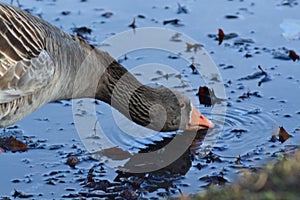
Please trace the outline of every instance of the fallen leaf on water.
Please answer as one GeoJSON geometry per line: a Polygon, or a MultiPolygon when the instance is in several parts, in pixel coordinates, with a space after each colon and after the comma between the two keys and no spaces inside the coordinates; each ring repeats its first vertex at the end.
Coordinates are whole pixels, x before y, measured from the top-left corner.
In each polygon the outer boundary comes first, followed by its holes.
{"type": "Polygon", "coordinates": [[[278,134],[279,136],[279,141],[283,143],[284,142],[289,138],[292,136],[282,127],[280,127],[279,130],[278,134]]]}
{"type": "Polygon", "coordinates": [[[218,39],[219,45],[221,45],[225,36],[225,35],[222,29],[218,29],[218,39]]]}
{"type": "Polygon", "coordinates": [[[128,26],[134,29],[136,28],[135,19],[134,17],[133,20],[131,24],[129,25],[128,26]]]}
{"type": "Polygon", "coordinates": [[[297,55],[297,53],[295,51],[291,50],[289,52],[289,56],[295,63],[295,61],[300,59],[299,55],[297,55]]]}
{"type": "Polygon", "coordinates": [[[26,151],[28,147],[27,146],[27,145],[11,136],[12,137],[4,138],[0,138],[0,146],[1,148],[15,152],[16,151],[26,151]]]}
{"type": "Polygon", "coordinates": [[[281,126],[279,128],[273,131],[273,134],[271,138],[271,141],[274,142],[277,140],[277,136],[278,136],[278,140],[282,143],[283,143],[289,138],[293,136],[291,135],[281,126]]]}
{"type": "Polygon", "coordinates": [[[216,96],[213,89],[211,89],[205,86],[200,86],[198,90],[198,93],[196,94],[199,98],[200,105],[201,104],[207,106],[211,106],[217,103],[224,101],[225,100],[217,97],[216,96]]]}
{"type": "Polygon", "coordinates": [[[66,165],[67,163],[70,167],[75,168],[75,165],[79,163],[80,162],[79,158],[78,158],[74,156],[70,156],[70,158],[69,156],[66,162],[66,165]]]}

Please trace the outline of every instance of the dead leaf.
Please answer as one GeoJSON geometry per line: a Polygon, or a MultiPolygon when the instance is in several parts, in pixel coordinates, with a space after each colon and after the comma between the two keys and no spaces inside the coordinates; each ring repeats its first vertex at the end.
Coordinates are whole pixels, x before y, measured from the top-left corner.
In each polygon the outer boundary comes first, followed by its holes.
{"type": "Polygon", "coordinates": [[[27,145],[11,136],[12,137],[4,138],[0,138],[0,146],[1,148],[9,150],[14,152],[17,151],[26,151],[28,147],[27,145]]]}
{"type": "Polygon", "coordinates": [[[289,52],[289,58],[291,58],[295,63],[295,61],[300,59],[299,55],[297,55],[297,53],[295,51],[291,50],[289,52]]]}
{"type": "Polygon", "coordinates": [[[288,138],[292,137],[282,126],[278,128],[274,130],[273,129],[273,134],[270,140],[272,142],[276,142],[278,140],[282,143],[284,143],[288,138]],[[278,139],[277,137],[278,135],[278,139]]]}
{"type": "Polygon", "coordinates": [[[135,18],[133,18],[133,20],[131,24],[129,25],[128,26],[134,29],[136,28],[135,18]]]}
{"type": "Polygon", "coordinates": [[[218,98],[215,94],[213,89],[211,89],[205,86],[200,86],[197,94],[196,95],[198,96],[200,104],[207,106],[211,106],[217,103],[219,103],[225,100],[225,99],[218,98]]]}
{"type": "Polygon", "coordinates": [[[218,29],[218,39],[219,45],[221,45],[225,36],[225,35],[222,29],[220,29],[222,28],[218,29]]]}
{"type": "Polygon", "coordinates": [[[78,158],[75,156],[72,156],[68,157],[68,158],[66,162],[66,165],[67,163],[70,167],[75,168],[75,165],[79,163],[80,162],[79,158],[78,158]]]}
{"type": "Polygon", "coordinates": [[[279,137],[279,141],[282,143],[284,143],[287,139],[291,137],[291,135],[282,127],[280,127],[279,130],[278,135],[279,137]]]}

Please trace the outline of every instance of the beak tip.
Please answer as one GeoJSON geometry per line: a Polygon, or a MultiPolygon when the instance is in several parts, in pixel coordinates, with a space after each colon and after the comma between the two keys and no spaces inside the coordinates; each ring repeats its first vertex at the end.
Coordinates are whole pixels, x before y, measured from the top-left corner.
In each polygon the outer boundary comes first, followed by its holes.
{"type": "Polygon", "coordinates": [[[204,127],[208,129],[210,129],[214,128],[215,125],[214,124],[211,120],[208,119],[196,109],[193,107],[191,115],[190,124],[195,126],[194,127],[194,128],[199,127],[204,127]]]}

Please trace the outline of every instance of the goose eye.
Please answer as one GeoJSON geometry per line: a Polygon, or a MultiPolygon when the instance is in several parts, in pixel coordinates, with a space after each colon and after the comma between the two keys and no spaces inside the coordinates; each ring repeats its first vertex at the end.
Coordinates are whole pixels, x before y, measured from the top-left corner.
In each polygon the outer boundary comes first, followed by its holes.
{"type": "Polygon", "coordinates": [[[185,106],[184,102],[183,104],[182,102],[180,105],[181,108],[184,108],[185,106]]]}

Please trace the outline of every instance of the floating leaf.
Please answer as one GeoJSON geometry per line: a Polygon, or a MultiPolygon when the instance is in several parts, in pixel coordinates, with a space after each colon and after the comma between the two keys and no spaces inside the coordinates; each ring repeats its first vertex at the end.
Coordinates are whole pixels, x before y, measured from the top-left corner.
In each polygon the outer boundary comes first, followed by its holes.
{"type": "Polygon", "coordinates": [[[222,29],[218,29],[218,39],[219,45],[221,45],[225,36],[225,35],[222,29]]]}
{"type": "Polygon", "coordinates": [[[282,143],[284,143],[287,139],[291,137],[291,135],[282,127],[280,127],[279,130],[278,135],[279,137],[279,141],[282,143]]]}
{"type": "Polygon", "coordinates": [[[66,165],[67,163],[70,167],[75,168],[75,165],[79,163],[80,162],[79,158],[78,158],[74,156],[70,156],[70,158],[69,156],[66,162],[66,165]]]}
{"type": "Polygon", "coordinates": [[[14,152],[17,151],[26,151],[28,147],[27,146],[27,145],[11,136],[12,137],[4,138],[0,138],[0,147],[4,149],[10,150],[14,152]]]}
{"type": "Polygon", "coordinates": [[[280,128],[275,130],[274,129],[273,134],[270,140],[272,142],[276,142],[278,140],[282,143],[284,143],[288,138],[292,137],[282,126],[280,127],[278,127],[280,128]],[[278,139],[277,137],[278,135],[278,139]]]}
{"type": "Polygon", "coordinates": [[[299,55],[297,55],[295,51],[291,50],[289,52],[289,58],[291,58],[295,63],[295,61],[300,59],[299,55]]]}
{"type": "Polygon", "coordinates": [[[217,97],[216,96],[213,89],[209,89],[208,87],[204,86],[200,86],[197,94],[196,94],[199,98],[200,105],[201,104],[207,106],[211,106],[217,103],[221,103],[219,102],[223,101],[225,100],[217,97]]]}
{"type": "Polygon", "coordinates": [[[129,25],[127,25],[133,29],[137,28],[136,27],[136,22],[134,17],[133,20],[131,24],[129,25]]]}

